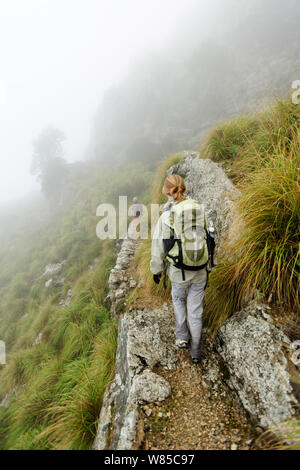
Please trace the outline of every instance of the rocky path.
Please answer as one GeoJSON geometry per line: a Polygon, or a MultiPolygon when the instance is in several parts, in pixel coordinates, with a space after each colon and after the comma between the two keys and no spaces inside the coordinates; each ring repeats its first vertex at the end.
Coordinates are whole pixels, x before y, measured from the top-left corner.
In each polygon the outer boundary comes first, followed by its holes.
{"type": "Polygon", "coordinates": [[[255,428],[250,424],[240,403],[235,394],[224,383],[226,371],[221,372],[223,367],[218,356],[207,342],[204,346],[202,363],[198,365],[192,364],[187,350],[178,351],[178,358],[177,369],[169,371],[159,366],[154,372],[166,379],[171,386],[171,397],[162,403],[146,405],[143,407],[145,436],[142,448],[147,449],[172,449],[229,450],[248,450],[255,447],[255,442],[257,435],[255,428]]]}
{"type": "MultiPolygon", "coordinates": [[[[273,325],[271,316],[267,312],[268,307],[255,300],[228,320],[220,330],[214,348],[209,335],[203,334],[203,354],[201,364],[193,366],[187,351],[177,350],[175,346],[175,323],[172,304],[143,291],[144,280],[132,268],[132,260],[138,243],[127,238],[122,244],[115,267],[111,272],[109,280],[110,291],[107,300],[112,317],[119,320],[117,353],[114,379],[106,391],[100,416],[98,429],[93,446],[94,450],[111,449],[123,450],[138,449],[195,449],[206,450],[210,449],[231,450],[257,448],[257,436],[262,430],[274,427],[294,415],[293,407],[296,402],[289,370],[292,345],[290,340],[273,325]],[[139,289],[139,296],[131,296],[132,289],[139,289]],[[256,429],[250,422],[258,423],[256,429]]],[[[227,236],[233,214],[234,200],[239,194],[220,167],[211,161],[198,159],[199,155],[193,152],[184,152],[182,161],[172,167],[168,172],[182,174],[189,189],[189,196],[204,203],[209,217],[213,221],[219,243],[227,236]]]]}

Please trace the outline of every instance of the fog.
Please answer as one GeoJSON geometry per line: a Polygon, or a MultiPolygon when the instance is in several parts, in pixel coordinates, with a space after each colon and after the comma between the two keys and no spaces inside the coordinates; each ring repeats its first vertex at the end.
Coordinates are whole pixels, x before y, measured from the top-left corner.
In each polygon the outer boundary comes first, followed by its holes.
{"type": "Polygon", "coordinates": [[[67,137],[63,144],[64,158],[68,163],[89,158],[110,162],[140,155],[145,159],[188,148],[197,148],[206,131],[218,121],[237,114],[250,111],[266,98],[288,90],[293,80],[300,79],[300,64],[298,51],[300,4],[297,0],[0,0],[0,206],[40,188],[30,171],[33,152],[33,142],[45,128],[54,127],[67,137]]]}
{"type": "Polygon", "coordinates": [[[208,1],[197,0],[27,0],[0,0],[0,143],[1,168],[0,181],[0,203],[21,197],[30,191],[38,189],[38,185],[30,174],[30,165],[32,157],[32,142],[42,129],[50,125],[61,129],[66,136],[65,157],[69,162],[84,158],[94,115],[106,89],[122,80],[136,59],[165,46],[170,36],[180,25],[181,18],[201,2],[207,9],[208,1]]]}

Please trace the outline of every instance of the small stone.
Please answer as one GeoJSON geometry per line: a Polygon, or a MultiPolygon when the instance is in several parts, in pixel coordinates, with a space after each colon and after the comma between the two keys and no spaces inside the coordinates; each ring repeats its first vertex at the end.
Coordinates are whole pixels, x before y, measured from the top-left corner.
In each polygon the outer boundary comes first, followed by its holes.
{"type": "Polygon", "coordinates": [[[42,332],[40,332],[35,339],[32,345],[33,346],[39,345],[41,343],[42,339],[42,332]]]}
{"type": "Polygon", "coordinates": [[[45,282],[45,287],[48,288],[52,285],[53,281],[53,280],[51,277],[49,280],[45,282]]]}
{"type": "Polygon", "coordinates": [[[235,451],[236,450],[238,449],[238,445],[236,443],[232,443],[234,444],[231,444],[231,450],[235,451]]]}
{"type": "Polygon", "coordinates": [[[124,297],[125,294],[124,290],[120,289],[119,289],[115,292],[115,298],[118,299],[122,299],[120,298],[124,297]]]}

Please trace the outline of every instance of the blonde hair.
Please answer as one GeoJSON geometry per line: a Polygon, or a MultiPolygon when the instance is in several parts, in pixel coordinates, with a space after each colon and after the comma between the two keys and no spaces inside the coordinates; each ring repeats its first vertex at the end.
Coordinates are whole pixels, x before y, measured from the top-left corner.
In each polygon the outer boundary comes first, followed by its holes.
{"type": "Polygon", "coordinates": [[[176,175],[169,175],[165,180],[162,191],[165,195],[173,197],[173,198],[177,203],[181,202],[186,199],[184,195],[185,190],[186,192],[186,187],[183,179],[180,175],[174,174],[176,175]]]}

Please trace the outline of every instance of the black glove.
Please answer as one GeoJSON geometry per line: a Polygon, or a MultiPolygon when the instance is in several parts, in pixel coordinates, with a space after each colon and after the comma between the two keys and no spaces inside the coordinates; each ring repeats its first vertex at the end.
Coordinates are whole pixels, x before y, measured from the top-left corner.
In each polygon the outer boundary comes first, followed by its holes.
{"type": "Polygon", "coordinates": [[[161,273],[159,274],[157,274],[153,275],[153,279],[156,284],[159,284],[160,282],[161,277],[161,273]]]}

